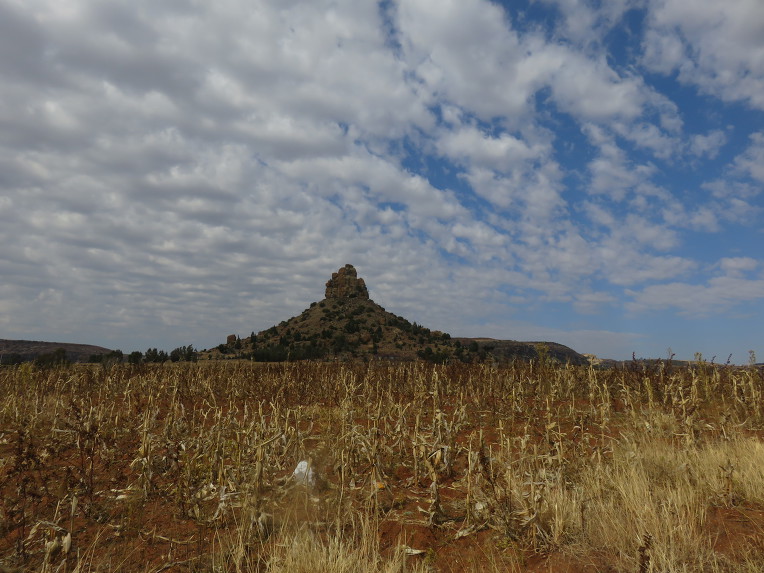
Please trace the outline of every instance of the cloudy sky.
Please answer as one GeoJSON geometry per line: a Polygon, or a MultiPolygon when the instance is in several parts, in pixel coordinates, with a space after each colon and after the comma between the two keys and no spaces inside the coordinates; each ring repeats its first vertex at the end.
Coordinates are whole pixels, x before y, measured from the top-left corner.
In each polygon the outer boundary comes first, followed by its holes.
{"type": "Polygon", "coordinates": [[[745,364],[752,349],[764,360],[764,16],[761,0],[310,0],[131,0],[0,0],[0,338],[92,343],[128,351],[184,345],[206,348],[287,319],[323,297],[325,281],[344,263],[354,263],[377,303],[418,323],[456,335],[558,341],[577,350],[614,358],[665,357],[669,348],[683,359],[696,353],[745,364]]]}

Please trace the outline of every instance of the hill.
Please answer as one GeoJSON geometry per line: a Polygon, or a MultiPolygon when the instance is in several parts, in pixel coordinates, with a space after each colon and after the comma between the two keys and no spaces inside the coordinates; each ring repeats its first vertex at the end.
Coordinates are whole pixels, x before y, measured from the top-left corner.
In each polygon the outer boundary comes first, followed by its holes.
{"type": "Polygon", "coordinates": [[[546,357],[563,364],[568,363],[578,365],[590,364],[588,358],[568,347],[558,343],[541,341],[535,342],[525,342],[510,340],[503,340],[488,338],[458,338],[454,340],[461,342],[464,345],[477,345],[478,350],[491,355],[498,361],[527,360],[536,360],[546,357]]]}
{"type": "Polygon", "coordinates": [[[66,353],[66,358],[73,362],[84,362],[94,355],[101,355],[110,354],[112,350],[102,347],[93,345],[70,343],[17,340],[0,339],[0,362],[5,363],[34,360],[43,355],[55,353],[58,349],[63,349],[66,353]]]}
{"type": "Polygon", "coordinates": [[[326,284],[325,299],[312,304],[299,315],[243,339],[231,334],[225,343],[206,353],[208,358],[253,358],[259,361],[275,361],[309,359],[369,359],[410,360],[421,359],[433,362],[456,360],[471,362],[488,360],[509,361],[516,359],[527,360],[539,357],[539,349],[549,357],[564,363],[586,364],[588,359],[569,348],[555,343],[532,343],[487,339],[453,338],[447,333],[432,330],[388,311],[370,299],[364,279],[358,277],[356,269],[350,263],[334,273],[326,284]]]}

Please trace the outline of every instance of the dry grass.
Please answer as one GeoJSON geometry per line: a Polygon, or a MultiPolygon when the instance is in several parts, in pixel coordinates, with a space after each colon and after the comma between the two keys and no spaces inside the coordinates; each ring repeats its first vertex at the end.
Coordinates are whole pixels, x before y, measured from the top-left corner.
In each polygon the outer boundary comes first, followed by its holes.
{"type": "Polygon", "coordinates": [[[0,570],[59,571],[429,571],[525,571],[565,562],[568,570],[753,572],[764,559],[764,464],[761,370],[698,364],[690,368],[634,366],[630,369],[603,371],[541,362],[505,367],[298,363],[273,366],[238,363],[153,366],[77,367],[39,370],[27,365],[0,369],[0,570]],[[312,478],[300,481],[291,474],[301,460],[309,461],[312,478]]]}

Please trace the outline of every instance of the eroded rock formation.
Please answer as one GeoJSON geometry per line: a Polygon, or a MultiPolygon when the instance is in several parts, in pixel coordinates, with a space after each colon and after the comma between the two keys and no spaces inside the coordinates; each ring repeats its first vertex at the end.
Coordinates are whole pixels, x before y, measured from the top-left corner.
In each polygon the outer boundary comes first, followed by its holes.
{"type": "Polygon", "coordinates": [[[332,278],[326,283],[325,299],[341,299],[354,298],[369,299],[368,291],[363,279],[357,277],[357,271],[352,265],[347,264],[336,272],[332,274],[332,278]]]}

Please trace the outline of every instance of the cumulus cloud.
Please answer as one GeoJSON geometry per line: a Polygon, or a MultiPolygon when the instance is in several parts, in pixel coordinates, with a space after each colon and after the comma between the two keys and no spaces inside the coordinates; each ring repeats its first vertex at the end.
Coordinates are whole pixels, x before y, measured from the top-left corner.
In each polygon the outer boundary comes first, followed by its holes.
{"type": "Polygon", "coordinates": [[[605,195],[616,201],[622,201],[641,183],[649,179],[651,175],[655,172],[655,168],[649,164],[636,165],[628,158],[626,154],[614,141],[599,143],[599,155],[590,161],[588,167],[591,177],[588,189],[591,193],[605,195]]]}
{"type": "MultiPolygon", "coordinates": [[[[696,178],[693,197],[677,184],[683,165],[720,158],[738,134],[716,122],[686,131],[682,103],[652,84],[641,68],[678,76],[715,97],[759,107],[758,17],[744,0],[733,1],[729,14],[706,2],[680,23],[678,0],[597,2],[581,0],[546,0],[556,19],[550,26],[524,22],[497,3],[479,0],[360,3],[348,0],[311,2],[133,3],[130,8],[91,0],[0,2],[0,239],[8,246],[0,260],[0,320],[7,338],[64,338],[135,348],[181,344],[214,345],[228,332],[247,332],[281,321],[322,296],[326,275],[347,262],[355,263],[377,301],[420,322],[459,334],[503,317],[508,331],[523,323],[513,316],[538,301],[566,304],[577,313],[622,312],[625,304],[660,304],[663,290],[709,288],[722,278],[690,282],[701,266],[687,248],[686,231],[722,233],[729,226],[758,222],[764,139],[758,127],[725,165],[696,178]],[[644,14],[646,25],[640,62],[610,53],[614,41],[629,13],[644,14]]],[[[728,303],[755,301],[759,256],[745,249],[714,266],[729,282],[728,303]]],[[[594,342],[609,323],[597,329],[572,329],[594,342]]]]}
{"type": "Polygon", "coordinates": [[[759,267],[759,261],[750,257],[731,257],[729,258],[722,258],[719,262],[719,266],[726,275],[738,278],[747,272],[752,271],[759,267]]]}
{"type": "Polygon", "coordinates": [[[695,317],[711,316],[726,311],[741,303],[754,304],[764,297],[764,274],[760,272],[762,265],[760,261],[751,257],[723,257],[709,267],[717,272],[703,283],[673,282],[648,286],[638,291],[629,290],[628,294],[634,299],[626,306],[634,312],[672,308],[676,309],[683,315],[695,317]]]}
{"type": "Polygon", "coordinates": [[[643,63],[651,69],[664,74],[678,73],[680,81],[696,86],[705,92],[729,101],[741,100],[758,109],[764,109],[764,14],[758,0],[732,0],[722,4],[711,0],[694,1],[690,6],[685,0],[650,0],[644,44],[643,63]]]}
{"type": "Polygon", "coordinates": [[[718,129],[706,134],[697,134],[690,137],[689,146],[690,144],[690,153],[698,157],[707,157],[713,160],[718,154],[720,149],[727,141],[727,136],[723,131],[718,129]]]}
{"type": "Polygon", "coordinates": [[[764,132],[757,132],[750,135],[750,144],[743,154],[736,158],[734,164],[734,169],[738,172],[748,176],[760,184],[764,184],[764,132]]]}
{"type": "Polygon", "coordinates": [[[764,297],[764,278],[752,279],[733,276],[713,277],[706,284],[670,283],[649,286],[640,291],[627,291],[634,299],[626,306],[633,312],[642,312],[648,310],[677,309],[681,315],[696,317],[712,316],[728,310],[741,302],[755,304],[764,297]]]}
{"type": "Polygon", "coordinates": [[[604,37],[619,23],[628,11],[641,7],[643,3],[641,0],[614,0],[599,5],[590,0],[541,0],[545,4],[556,7],[562,15],[558,24],[560,37],[586,45],[603,41],[604,37]]]}

